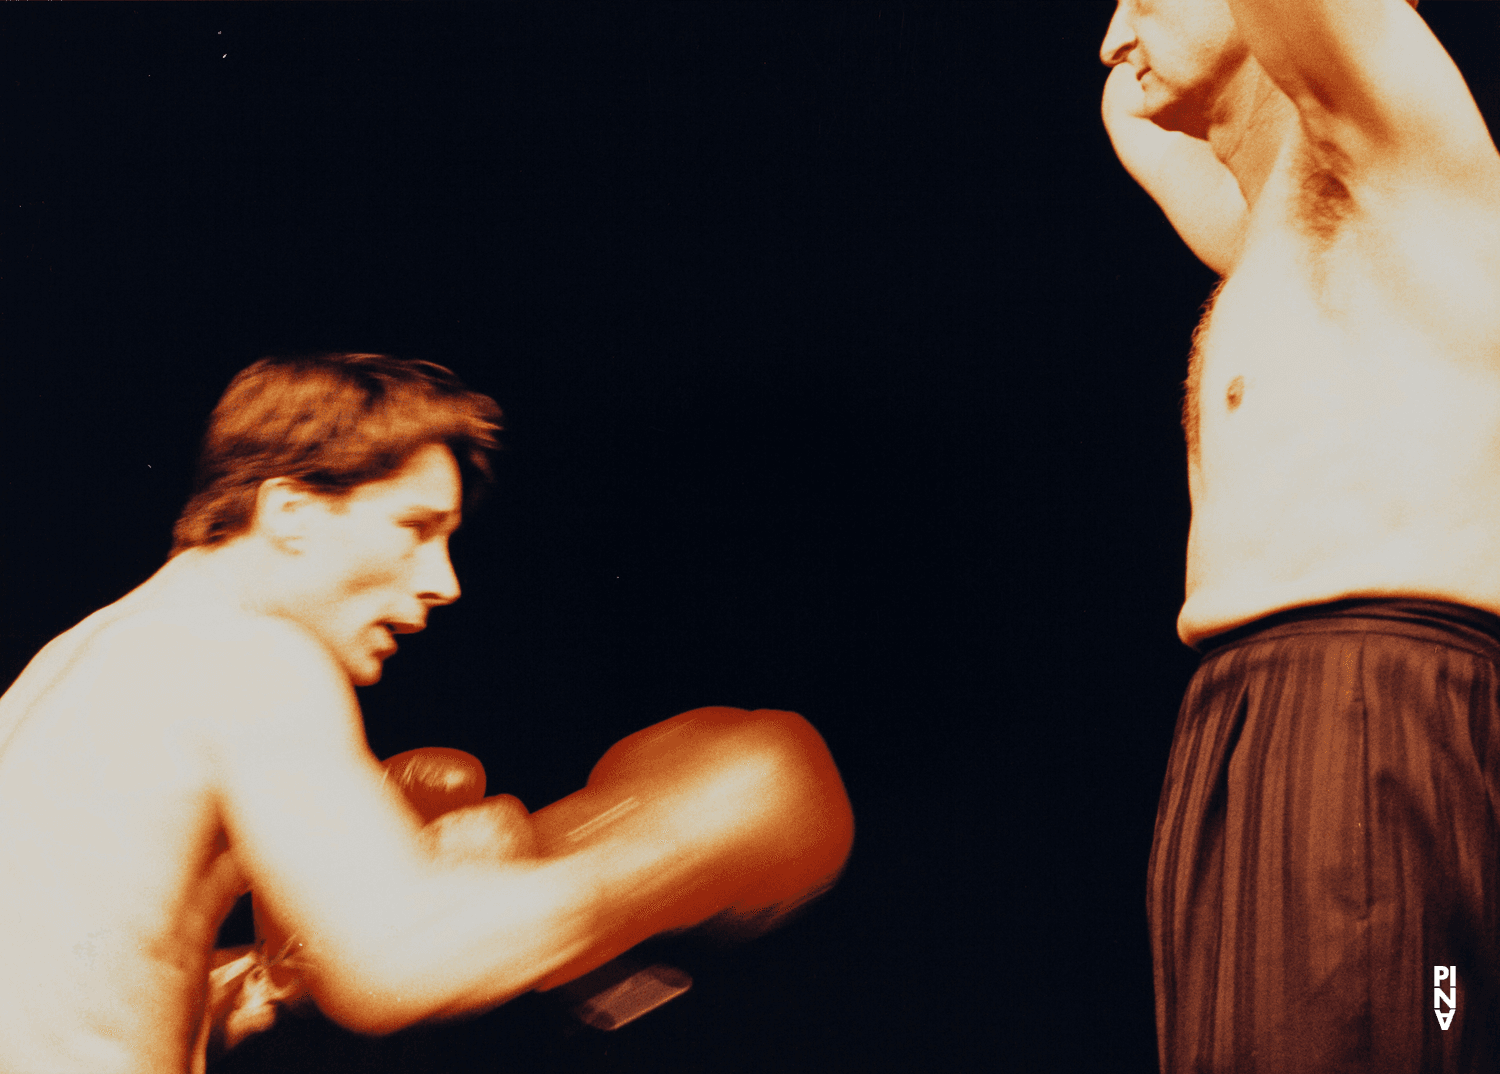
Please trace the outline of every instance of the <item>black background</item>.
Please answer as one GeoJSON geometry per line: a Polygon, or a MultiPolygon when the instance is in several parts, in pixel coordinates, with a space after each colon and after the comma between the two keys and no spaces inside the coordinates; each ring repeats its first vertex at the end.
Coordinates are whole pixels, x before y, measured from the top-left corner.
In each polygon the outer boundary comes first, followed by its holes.
{"type": "MultiPolygon", "coordinates": [[[[389,663],[384,683],[362,692],[370,743],[379,757],[420,745],[455,745],[483,758],[491,783],[537,807],[576,789],[607,745],[644,724],[704,703],[796,709],[819,726],[840,764],[860,825],[850,868],[835,892],[782,932],[733,951],[679,943],[664,953],[696,975],[693,992],[615,1035],[574,1028],[548,999],[532,995],[471,1022],[365,1041],[321,1021],[288,1019],[223,1062],[222,1070],[804,1071],[971,1070],[1149,1071],[1156,1064],[1142,881],[1176,706],[1194,659],[1175,639],[1188,513],[1178,409],[1188,336],[1213,281],[1114,160],[1097,114],[1109,3],[97,6],[7,5],[0,13],[4,139],[0,424],[6,504],[0,534],[0,673],[8,683],[47,639],[145,579],[163,561],[205,417],[233,372],[262,354],[323,348],[388,351],[443,362],[507,411],[498,485],[453,546],[465,597],[389,663]]],[[[1490,114],[1497,104],[1497,5],[1427,3],[1422,8],[1490,114]]]]}

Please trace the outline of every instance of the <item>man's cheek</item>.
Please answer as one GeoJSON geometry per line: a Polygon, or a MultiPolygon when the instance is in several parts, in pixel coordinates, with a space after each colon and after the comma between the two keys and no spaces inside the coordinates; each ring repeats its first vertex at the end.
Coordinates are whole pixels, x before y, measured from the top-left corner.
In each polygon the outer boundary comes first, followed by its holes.
{"type": "Polygon", "coordinates": [[[362,593],[394,585],[403,575],[400,558],[388,556],[370,556],[357,561],[346,576],[345,581],[346,588],[352,593],[362,593]]]}

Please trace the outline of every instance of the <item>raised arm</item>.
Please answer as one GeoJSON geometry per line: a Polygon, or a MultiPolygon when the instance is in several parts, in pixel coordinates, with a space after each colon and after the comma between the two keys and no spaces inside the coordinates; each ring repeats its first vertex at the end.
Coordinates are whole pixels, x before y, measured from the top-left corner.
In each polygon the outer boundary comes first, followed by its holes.
{"type": "Polygon", "coordinates": [[[836,871],[848,849],[847,832],[816,829],[847,827],[847,802],[839,785],[825,817],[808,808],[829,779],[816,750],[787,731],[790,713],[702,718],[650,751],[649,781],[631,783],[630,757],[605,758],[586,791],[536,815],[546,852],[511,855],[440,852],[365,746],[354,701],[336,671],[293,641],[275,644],[276,676],[245,684],[214,738],[225,825],[258,897],[300,944],[297,961],[313,997],[330,1017],[361,1032],[386,1032],[435,1016],[487,1008],[534,987],[555,984],[587,971],[656,932],[689,926],[728,906],[754,906],[766,864],[800,856],[815,874],[836,871]],[[706,730],[707,739],[686,750],[690,739],[706,730]]]}
{"type": "Polygon", "coordinates": [[[1313,150],[1335,175],[1373,176],[1395,173],[1430,175],[1446,186],[1490,190],[1500,172],[1500,161],[1481,115],[1455,65],[1408,0],[1228,0],[1234,19],[1256,60],[1297,109],[1313,150]]]}
{"type": "Polygon", "coordinates": [[[1105,89],[1102,110],[1105,126],[1121,163],[1161,208],[1181,238],[1201,261],[1220,275],[1227,274],[1237,258],[1246,219],[1246,203],[1232,173],[1214,155],[1207,141],[1163,128],[1140,115],[1142,92],[1131,66],[1122,63],[1111,70],[1105,89]]]}

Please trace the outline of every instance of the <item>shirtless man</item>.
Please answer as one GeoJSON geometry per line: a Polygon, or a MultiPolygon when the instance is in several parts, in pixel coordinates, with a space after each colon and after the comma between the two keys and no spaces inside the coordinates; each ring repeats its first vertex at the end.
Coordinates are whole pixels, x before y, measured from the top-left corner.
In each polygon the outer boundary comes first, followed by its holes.
{"type": "Polygon", "coordinates": [[[451,815],[435,834],[384,776],[365,742],[353,686],[376,683],[399,635],[424,629],[429,611],[460,596],[446,544],[460,520],[465,482],[483,474],[499,411],[439,367],[365,354],[260,361],[235,379],[211,418],[196,492],[177,527],[173,557],[144,585],[48,644],[0,700],[0,953],[0,1072],[19,1074],[182,1071],[202,1064],[203,1018],[216,931],[236,898],[251,886],[268,918],[297,940],[299,966],[312,997],[330,1018],[357,1031],[382,1034],[427,1019],[487,1009],[529,989],[565,983],[655,933],[688,927],[717,913],[772,914],[828,884],[848,853],[853,823],[837,773],[817,733],[791,713],[699,710],[630,737],[606,754],[584,790],[532,815],[506,795],[451,815]]]}
{"type": "Polygon", "coordinates": [[[1157,822],[1148,891],[1163,1071],[1497,1070],[1496,926],[1500,903],[1500,850],[1493,804],[1500,795],[1500,289],[1500,159],[1460,74],[1412,6],[1402,0],[1121,0],[1100,52],[1109,66],[1104,118],[1119,157],[1221,283],[1193,342],[1185,414],[1193,511],[1180,637],[1206,654],[1183,705],[1157,822]]]}

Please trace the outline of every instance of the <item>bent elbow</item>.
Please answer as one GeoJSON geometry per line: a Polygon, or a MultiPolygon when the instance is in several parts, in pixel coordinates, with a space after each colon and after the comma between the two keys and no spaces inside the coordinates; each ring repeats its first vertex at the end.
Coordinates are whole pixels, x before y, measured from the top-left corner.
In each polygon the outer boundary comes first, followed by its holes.
{"type": "MultiPolygon", "coordinates": [[[[325,1015],[342,1027],[364,1036],[381,1037],[420,1024],[478,1014],[513,999],[535,986],[538,963],[544,963],[551,952],[545,943],[536,943],[536,929],[526,932],[514,922],[497,933],[491,912],[471,913],[481,900],[466,897],[448,901],[448,910],[436,910],[413,927],[390,931],[355,957],[329,961],[321,972],[307,975],[308,992],[325,1015]]],[[[442,878],[445,885],[461,881],[450,874],[442,878]]],[[[445,902],[440,898],[428,898],[427,906],[445,902]]],[[[494,905],[492,890],[482,903],[494,905]]]]}
{"type": "Polygon", "coordinates": [[[424,973],[408,965],[400,965],[390,951],[371,953],[356,960],[346,960],[305,973],[308,993],[323,1014],[342,1028],[364,1036],[383,1037],[442,1015],[452,1004],[452,998],[443,987],[422,987],[436,976],[432,971],[424,973]]]}
{"type": "Polygon", "coordinates": [[[370,1037],[383,1037],[422,1021],[427,1013],[398,990],[377,986],[367,978],[345,972],[337,975],[328,972],[309,982],[309,992],[321,1012],[332,1021],[351,1032],[370,1037]]]}

